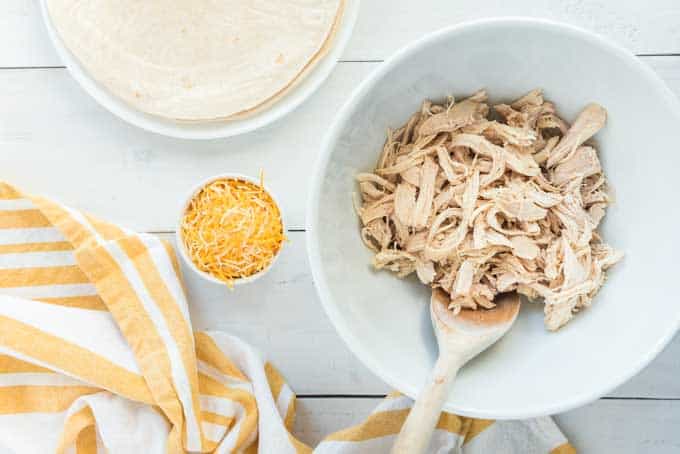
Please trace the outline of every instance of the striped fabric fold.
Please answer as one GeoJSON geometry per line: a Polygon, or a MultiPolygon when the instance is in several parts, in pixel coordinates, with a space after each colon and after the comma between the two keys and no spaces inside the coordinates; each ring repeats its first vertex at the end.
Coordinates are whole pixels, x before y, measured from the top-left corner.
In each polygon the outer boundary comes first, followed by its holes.
{"type": "MultiPolygon", "coordinates": [[[[8,184],[0,183],[0,444],[18,453],[155,453],[216,452],[307,453],[313,450],[292,435],[296,404],[295,395],[276,368],[243,341],[222,332],[194,332],[173,247],[155,237],[126,230],[42,198],[26,196],[8,184]]],[[[520,422],[498,422],[469,419],[443,413],[432,442],[431,452],[481,452],[564,453],[575,452],[549,418],[520,422]]],[[[408,398],[392,394],[361,424],[329,436],[314,451],[321,453],[388,452],[412,403],[408,398]]]]}

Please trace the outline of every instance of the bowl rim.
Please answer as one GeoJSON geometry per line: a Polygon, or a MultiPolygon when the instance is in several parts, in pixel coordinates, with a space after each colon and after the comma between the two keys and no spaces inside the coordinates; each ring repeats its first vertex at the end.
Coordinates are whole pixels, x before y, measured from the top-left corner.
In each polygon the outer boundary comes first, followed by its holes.
{"type": "MultiPolygon", "coordinates": [[[[509,16],[467,21],[432,32],[399,49],[358,85],[340,110],[322,142],[322,147],[313,172],[306,210],[307,251],[313,278],[322,306],[337,332],[355,356],[369,369],[390,386],[413,398],[419,394],[420,388],[404,382],[401,377],[381,367],[376,358],[362,347],[362,342],[353,332],[341,315],[335,304],[322,270],[317,224],[319,203],[324,173],[328,165],[333,148],[354,108],[384,75],[390,72],[395,66],[427,46],[452,35],[470,31],[479,31],[489,27],[500,26],[535,27],[554,30],[566,35],[583,39],[619,57],[648,81],[650,86],[662,94],[680,120],[680,101],[660,77],[648,66],[628,50],[610,39],[579,27],[551,20],[520,16],[509,16]]],[[[606,394],[636,375],[654,359],[673,338],[680,329],[680,310],[670,329],[660,334],[659,339],[646,355],[637,358],[625,372],[612,377],[605,383],[575,395],[567,396],[559,401],[511,410],[498,411],[453,405],[447,401],[444,406],[444,410],[471,417],[501,419],[523,419],[560,413],[588,404],[606,394]]]]}
{"type": "MultiPolygon", "coordinates": [[[[240,180],[259,185],[261,184],[261,180],[239,173],[222,173],[207,178],[194,185],[184,198],[181,201],[178,218],[175,229],[175,236],[176,248],[183,262],[195,273],[204,279],[214,284],[227,287],[227,283],[198,268],[189,255],[184,243],[182,236],[181,225],[184,214],[194,196],[202,189],[209,184],[215,181],[223,179],[229,179],[240,180]]],[[[284,238],[279,249],[267,266],[255,274],[245,277],[233,280],[234,287],[244,284],[251,283],[259,279],[269,272],[277,261],[286,242],[284,238]]],[[[283,212],[279,201],[267,185],[263,185],[263,189],[271,198],[279,210],[281,223],[284,234],[287,232],[283,212]]]]}
{"type": "Polygon", "coordinates": [[[329,51],[303,79],[298,85],[271,106],[246,118],[211,122],[180,122],[149,114],[136,109],[117,97],[96,81],[66,47],[52,24],[47,7],[47,0],[40,0],[40,5],[42,20],[54,49],[71,76],[86,93],[105,109],[127,123],[147,131],[173,138],[197,140],[208,140],[225,138],[244,134],[270,125],[295,110],[315,93],[333,72],[350,39],[358,16],[361,0],[345,0],[340,27],[329,51]]]}

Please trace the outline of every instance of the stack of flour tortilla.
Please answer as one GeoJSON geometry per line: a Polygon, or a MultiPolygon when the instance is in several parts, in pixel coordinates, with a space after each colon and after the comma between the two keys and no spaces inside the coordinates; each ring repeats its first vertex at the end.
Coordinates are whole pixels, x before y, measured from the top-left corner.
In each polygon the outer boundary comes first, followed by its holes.
{"type": "Polygon", "coordinates": [[[115,95],[141,111],[172,120],[201,122],[242,118],[268,108],[301,81],[326,54],[337,31],[343,12],[344,0],[91,0],[46,0],[50,19],[65,45],[94,79],[115,95]]]}

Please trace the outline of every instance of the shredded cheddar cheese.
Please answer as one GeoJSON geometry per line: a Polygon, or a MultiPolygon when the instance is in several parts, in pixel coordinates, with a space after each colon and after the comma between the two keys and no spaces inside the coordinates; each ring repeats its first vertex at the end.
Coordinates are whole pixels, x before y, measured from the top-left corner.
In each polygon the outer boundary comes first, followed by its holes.
{"type": "Polygon", "coordinates": [[[190,202],[184,214],[181,226],[181,233],[185,248],[194,263],[199,269],[232,286],[235,280],[254,275],[267,267],[278,253],[285,239],[280,211],[271,196],[265,191],[261,180],[260,185],[237,179],[220,179],[210,183],[199,191],[190,202]]]}

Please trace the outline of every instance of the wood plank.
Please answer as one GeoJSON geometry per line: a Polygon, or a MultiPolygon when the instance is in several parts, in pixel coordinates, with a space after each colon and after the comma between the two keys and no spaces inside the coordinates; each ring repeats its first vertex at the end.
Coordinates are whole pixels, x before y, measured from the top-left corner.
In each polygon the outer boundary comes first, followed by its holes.
{"type": "MultiPolygon", "coordinates": [[[[177,206],[183,193],[199,179],[218,172],[229,171],[256,174],[261,167],[267,171],[268,181],[283,202],[289,227],[303,227],[307,179],[325,127],[352,88],[376,65],[347,63],[341,65],[319,94],[288,118],[268,129],[244,137],[207,143],[178,141],[142,132],[114,118],[89,99],[62,70],[0,71],[0,96],[5,106],[0,112],[0,154],[3,164],[2,177],[32,192],[45,193],[105,218],[142,230],[173,230],[177,206]]],[[[306,394],[337,393],[377,394],[387,392],[387,387],[361,366],[336,335],[320,308],[310,277],[301,234],[293,234],[286,266],[279,264],[271,275],[253,287],[226,294],[210,294],[196,298],[198,307],[207,307],[194,318],[219,327],[230,327],[269,354],[284,371],[297,391],[306,394]],[[238,311],[233,314],[219,311],[230,300],[238,299],[238,311]]],[[[676,341],[653,365],[614,394],[618,396],[680,397],[680,382],[671,378],[680,375],[680,341],[676,341]]],[[[680,93],[680,58],[655,58],[650,60],[676,91],[680,93]]]]}
{"type": "MultiPolygon", "coordinates": [[[[141,131],[109,114],[82,91],[63,69],[20,70],[0,70],[0,97],[4,105],[0,112],[0,154],[3,164],[2,177],[30,191],[49,194],[68,203],[139,230],[164,231],[174,230],[180,200],[198,180],[214,174],[229,171],[255,175],[264,168],[268,183],[281,201],[288,227],[303,228],[308,183],[324,136],[335,114],[359,82],[377,67],[379,63],[342,63],[315,96],[288,117],[265,129],[240,137],[205,142],[176,140],[141,131]]],[[[657,71],[675,92],[680,94],[680,57],[644,58],[657,71]]]]}
{"type": "MultiPolygon", "coordinates": [[[[588,406],[556,416],[555,420],[580,453],[606,453],[615,452],[621,454],[645,453],[652,452],[656,454],[677,453],[680,449],[680,431],[676,430],[680,422],[680,401],[600,400],[588,406]]],[[[306,443],[315,445],[327,435],[336,431],[361,422],[378,403],[381,399],[362,399],[350,398],[340,399],[314,398],[300,398],[298,402],[298,409],[295,432],[300,439],[306,443]]]]}
{"type": "Polygon", "coordinates": [[[0,39],[4,44],[0,49],[0,67],[61,65],[60,61],[53,48],[43,24],[40,12],[40,0],[4,0],[0,8],[0,39]]]}
{"type": "MultiPolygon", "coordinates": [[[[270,273],[254,284],[236,288],[232,291],[199,280],[188,270],[184,269],[188,288],[193,322],[196,329],[222,330],[236,335],[255,346],[280,368],[294,390],[299,394],[307,395],[332,394],[375,395],[388,393],[391,389],[373,374],[351,353],[337,334],[322,308],[314,287],[306,257],[304,232],[290,232],[290,242],[284,250],[280,259],[270,273]]],[[[619,397],[680,398],[680,335],[647,369],[610,395],[619,397]]],[[[169,240],[172,235],[162,235],[169,240]]]]}
{"type": "MultiPolygon", "coordinates": [[[[525,0],[509,2],[501,0],[481,0],[473,2],[457,0],[436,0],[416,5],[409,1],[379,0],[365,0],[362,4],[354,35],[343,58],[351,60],[383,59],[405,44],[433,30],[464,21],[489,17],[510,16],[541,17],[565,22],[595,31],[614,40],[637,53],[663,53],[680,52],[680,29],[676,26],[680,19],[680,6],[676,0],[652,0],[645,2],[626,0],[607,2],[600,0],[569,0],[560,2],[525,0]]],[[[0,8],[0,42],[11,44],[0,47],[0,66],[37,66],[61,64],[44,32],[39,11],[39,0],[4,0],[0,8]]]]}
{"type": "Polygon", "coordinates": [[[389,55],[399,48],[431,31],[465,21],[504,16],[530,16],[564,22],[594,31],[615,41],[637,54],[646,53],[671,53],[680,51],[680,31],[677,26],[680,15],[680,4],[674,0],[653,0],[643,3],[633,0],[621,0],[614,2],[598,0],[565,0],[558,2],[547,0],[524,0],[511,2],[502,0],[480,0],[472,2],[463,0],[439,0],[420,3],[416,7],[411,1],[371,0],[363,2],[354,37],[343,58],[354,59],[366,59],[389,55]]]}
{"type": "Polygon", "coordinates": [[[65,202],[135,229],[150,231],[174,231],[181,201],[198,181],[218,173],[233,172],[256,176],[264,169],[266,182],[281,202],[285,220],[290,228],[304,228],[304,211],[308,181],[325,132],[333,117],[351,91],[377,64],[346,63],[340,66],[315,96],[285,119],[263,130],[230,139],[194,142],[168,138],[140,130],[113,116],[85,94],[64,69],[18,70],[0,70],[0,97],[4,106],[0,110],[0,156],[2,160],[2,177],[31,192],[46,193],[65,202]]]}
{"type": "Polygon", "coordinates": [[[641,453],[668,454],[680,452],[680,433],[677,429],[680,425],[680,401],[601,400],[588,406],[557,416],[555,420],[580,453],[641,453]]]}
{"type": "MultiPolygon", "coordinates": [[[[373,63],[343,63],[315,97],[286,119],[265,130],[239,138],[201,143],[173,140],[139,131],[110,115],[87,97],[63,70],[0,71],[0,155],[3,177],[31,191],[44,192],[101,216],[141,230],[168,231],[174,228],[175,212],[181,196],[197,179],[226,170],[256,175],[262,167],[267,172],[269,184],[283,202],[287,222],[290,228],[303,228],[306,184],[325,129],[352,89],[377,65],[373,63]]],[[[323,312],[312,283],[304,247],[305,233],[291,232],[291,241],[274,270],[256,284],[229,291],[188,278],[192,317],[197,329],[224,329],[257,346],[280,368],[298,394],[383,394],[389,388],[367,370],[345,347],[323,312]]],[[[502,15],[541,16],[582,26],[608,36],[638,54],[680,53],[680,4],[675,0],[605,2],[601,0],[567,0],[562,2],[482,0],[475,2],[436,0],[415,9],[412,3],[389,0],[364,0],[358,24],[343,60],[382,60],[406,43],[434,29],[465,20],[502,15]]],[[[555,418],[580,452],[667,453],[680,451],[680,400],[603,400],[555,418]]],[[[38,12],[38,0],[5,0],[0,7],[0,56],[0,67],[49,66],[61,65],[45,35],[38,12]]],[[[296,431],[303,441],[314,444],[329,433],[361,421],[380,401],[374,398],[300,398],[296,431]]],[[[647,369],[610,395],[619,397],[680,398],[680,335],[647,369]]],[[[652,57],[644,59],[662,76],[676,93],[680,94],[680,57],[652,57]]]]}

